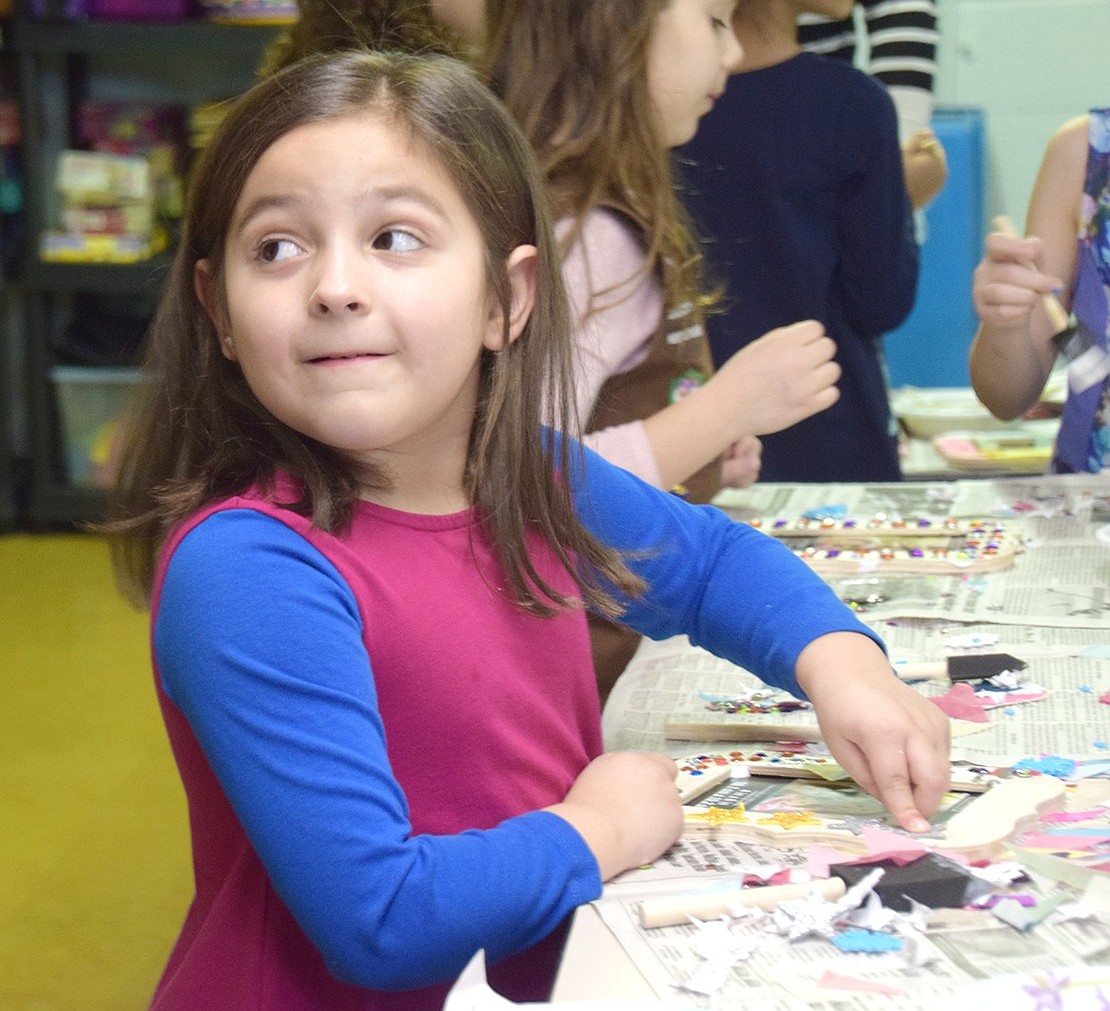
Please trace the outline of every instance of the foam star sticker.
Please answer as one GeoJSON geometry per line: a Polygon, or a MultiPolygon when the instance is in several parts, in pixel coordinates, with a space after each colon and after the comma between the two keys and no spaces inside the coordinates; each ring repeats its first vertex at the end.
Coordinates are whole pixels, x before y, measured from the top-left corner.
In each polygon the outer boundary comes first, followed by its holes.
{"type": "Polygon", "coordinates": [[[902,939],[886,933],[857,928],[853,928],[832,938],[832,942],[839,950],[847,952],[857,952],[878,953],[894,951],[900,951],[903,946],[902,939]]]}

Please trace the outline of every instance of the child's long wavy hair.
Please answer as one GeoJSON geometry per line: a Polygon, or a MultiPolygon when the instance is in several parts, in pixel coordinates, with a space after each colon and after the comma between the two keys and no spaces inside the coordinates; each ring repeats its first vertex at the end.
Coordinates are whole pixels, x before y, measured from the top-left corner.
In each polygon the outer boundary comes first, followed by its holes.
{"type": "Polygon", "coordinates": [[[540,615],[573,603],[550,587],[531,566],[525,536],[533,530],[554,548],[585,598],[606,614],[620,611],[605,585],[636,593],[643,587],[617,554],[596,542],[575,519],[566,476],[576,462],[565,441],[544,438],[543,423],[568,432],[574,420],[543,406],[569,404],[571,344],[567,302],[543,184],[527,142],[501,104],[463,65],[450,58],[356,52],[308,58],[260,82],[238,100],[203,153],[192,178],[181,244],[148,337],[143,390],[127,428],[128,440],[106,523],[121,587],[138,603],[149,599],[158,554],[169,530],[198,509],[255,485],[271,489],[279,470],[295,478],[300,500],[285,504],[327,530],[343,530],[362,487],[384,487],[384,476],[283,425],[258,402],[237,365],[220,354],[217,332],[194,292],[194,264],[207,259],[221,293],[227,233],[239,195],[259,158],[277,139],[302,125],[374,110],[408,132],[451,176],[483,236],[489,297],[501,309],[507,332],[511,295],[505,260],[515,247],[530,243],[538,248],[536,305],[523,332],[500,352],[482,351],[477,408],[470,439],[467,491],[502,560],[515,600],[540,615]]]}
{"type": "Polygon", "coordinates": [[[657,16],[672,0],[490,0],[486,5],[487,37],[485,70],[491,85],[517,119],[538,157],[557,216],[572,216],[576,223],[562,239],[564,252],[577,241],[585,215],[594,208],[609,207],[621,213],[641,229],[647,251],[645,269],[660,277],[667,311],[686,304],[705,308],[717,297],[705,294],[702,256],[683,208],[676,195],[669,154],[658,126],[648,86],[648,54],[657,16]]]}

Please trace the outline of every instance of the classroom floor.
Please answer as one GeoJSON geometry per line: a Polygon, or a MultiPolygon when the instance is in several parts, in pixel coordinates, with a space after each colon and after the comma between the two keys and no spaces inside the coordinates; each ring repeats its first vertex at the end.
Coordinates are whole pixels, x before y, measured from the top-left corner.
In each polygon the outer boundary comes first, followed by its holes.
{"type": "Polygon", "coordinates": [[[191,896],[185,803],[162,728],[152,686],[146,642],[146,616],[130,608],[114,590],[105,543],[94,535],[0,535],[0,665],[5,687],[0,713],[0,1007],[6,1011],[121,1011],[146,1007],[191,896]]]}

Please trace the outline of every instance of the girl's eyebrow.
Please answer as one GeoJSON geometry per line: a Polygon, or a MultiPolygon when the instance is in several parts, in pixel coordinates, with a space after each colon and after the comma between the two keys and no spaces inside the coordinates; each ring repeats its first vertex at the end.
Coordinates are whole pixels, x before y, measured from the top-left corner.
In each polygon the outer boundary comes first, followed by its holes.
{"type": "Polygon", "coordinates": [[[448,219],[449,215],[443,203],[424,190],[416,187],[403,185],[377,187],[371,191],[372,196],[382,202],[409,201],[418,204],[440,217],[448,219]]]}
{"type": "Polygon", "coordinates": [[[243,232],[252,219],[266,211],[275,208],[279,209],[290,205],[296,202],[293,197],[287,194],[273,194],[271,195],[263,195],[252,200],[233,221],[232,233],[236,236],[243,232]]]}
{"type": "MultiPolygon", "coordinates": [[[[448,220],[449,215],[443,203],[426,191],[417,187],[399,184],[371,188],[366,195],[367,199],[382,204],[405,201],[414,203],[424,208],[441,219],[448,220]]],[[[262,194],[244,208],[233,229],[236,235],[242,232],[253,218],[270,209],[282,209],[302,202],[302,198],[292,193],[262,194]]]]}

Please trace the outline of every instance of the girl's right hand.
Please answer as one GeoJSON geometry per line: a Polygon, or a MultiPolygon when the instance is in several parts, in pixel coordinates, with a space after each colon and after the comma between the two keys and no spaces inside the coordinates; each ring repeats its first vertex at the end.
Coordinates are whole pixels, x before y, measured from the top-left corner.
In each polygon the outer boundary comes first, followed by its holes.
{"type": "Polygon", "coordinates": [[[677,766],[673,760],[662,754],[647,752],[610,752],[597,757],[582,771],[562,802],[545,809],[564,818],[579,832],[597,859],[602,879],[606,880],[625,870],[647,864],[665,852],[680,836],[683,825],[682,809],[675,781],[677,766]]]}
{"type": "Polygon", "coordinates": [[[903,166],[907,190],[914,209],[924,208],[940,191],[948,178],[948,170],[946,154],[942,144],[930,128],[915,131],[903,146],[903,166]]]}
{"type": "Polygon", "coordinates": [[[984,257],[973,273],[972,297],[975,309],[983,325],[1004,329],[1026,324],[1034,307],[1044,294],[1059,290],[1061,283],[1059,279],[1042,272],[1038,267],[1041,257],[1041,242],[1036,237],[1022,238],[999,231],[989,234],[986,240],[984,257]]]}
{"type": "Polygon", "coordinates": [[[765,435],[780,431],[834,404],[840,396],[836,385],[842,371],[834,358],[836,346],[818,321],[806,320],[770,331],[733,354],[710,379],[708,385],[728,389],[727,402],[737,414],[732,428],[739,434],[765,435]]]}

